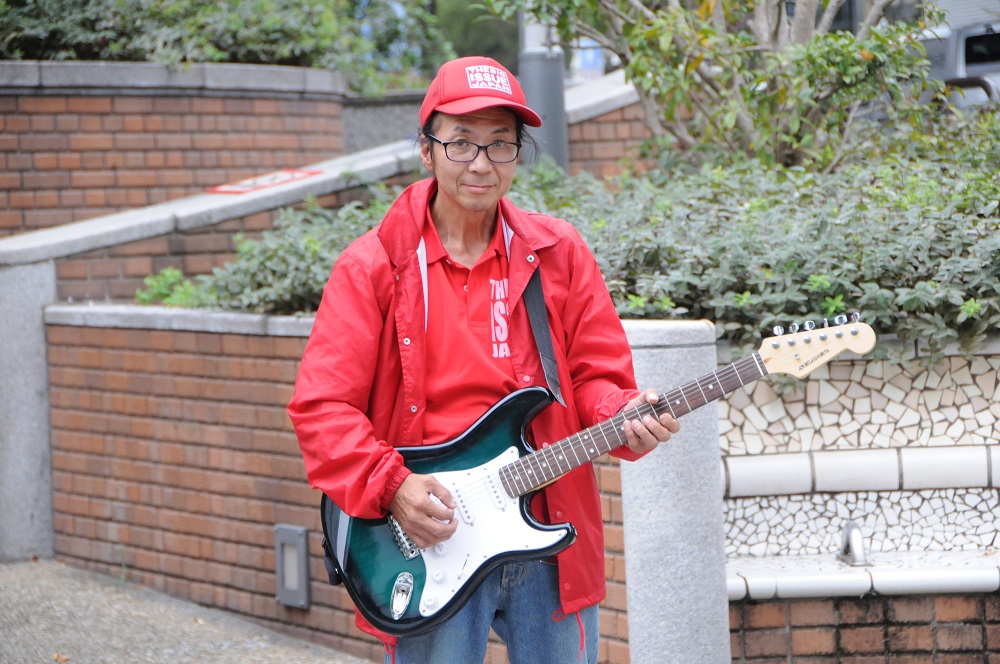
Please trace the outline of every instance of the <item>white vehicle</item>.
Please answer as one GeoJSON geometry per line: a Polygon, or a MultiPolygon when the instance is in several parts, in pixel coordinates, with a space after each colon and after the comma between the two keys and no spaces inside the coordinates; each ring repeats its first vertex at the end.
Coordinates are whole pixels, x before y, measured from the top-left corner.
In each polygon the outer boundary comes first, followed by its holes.
{"type": "Polygon", "coordinates": [[[960,106],[970,106],[990,100],[1000,100],[1000,20],[996,21],[970,24],[955,28],[945,26],[929,30],[922,42],[927,50],[927,56],[932,66],[932,77],[944,81],[954,88],[962,88],[964,95],[956,92],[953,96],[953,102],[960,106]]]}

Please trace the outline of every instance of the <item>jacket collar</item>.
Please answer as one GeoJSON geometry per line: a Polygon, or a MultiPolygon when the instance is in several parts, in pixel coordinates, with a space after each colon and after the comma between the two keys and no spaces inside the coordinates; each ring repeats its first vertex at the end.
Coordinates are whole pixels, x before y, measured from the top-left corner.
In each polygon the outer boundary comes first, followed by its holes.
{"type": "MultiPolygon", "coordinates": [[[[402,192],[386,214],[377,232],[380,240],[394,266],[398,268],[412,260],[419,244],[427,208],[432,197],[437,191],[436,179],[428,178],[415,183],[402,192]]],[[[531,251],[537,252],[556,243],[558,237],[542,224],[534,223],[528,214],[515,207],[505,196],[500,202],[501,213],[515,236],[526,244],[531,251]]]]}

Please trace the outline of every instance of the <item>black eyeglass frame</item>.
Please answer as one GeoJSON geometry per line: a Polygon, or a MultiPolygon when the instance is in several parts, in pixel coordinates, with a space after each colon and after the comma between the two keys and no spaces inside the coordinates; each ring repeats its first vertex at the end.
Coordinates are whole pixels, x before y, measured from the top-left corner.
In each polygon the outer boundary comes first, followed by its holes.
{"type": "Polygon", "coordinates": [[[470,163],[476,160],[481,151],[485,151],[488,160],[494,163],[510,163],[517,160],[522,144],[523,143],[499,140],[489,144],[485,145],[476,144],[464,139],[453,141],[444,141],[429,133],[424,133],[425,136],[442,145],[444,149],[446,157],[451,161],[458,163],[470,163]],[[448,149],[448,146],[460,143],[478,148],[471,159],[456,159],[451,156],[448,149]],[[512,159],[499,161],[491,157],[489,149],[496,146],[500,146],[497,144],[512,145],[516,148],[512,159]]]}

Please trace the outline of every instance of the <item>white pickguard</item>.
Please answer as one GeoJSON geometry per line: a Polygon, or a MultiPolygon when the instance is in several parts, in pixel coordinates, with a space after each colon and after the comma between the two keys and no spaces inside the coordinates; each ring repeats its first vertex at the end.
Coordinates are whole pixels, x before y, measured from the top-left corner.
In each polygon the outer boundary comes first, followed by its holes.
{"type": "Polygon", "coordinates": [[[567,536],[566,530],[540,531],[531,526],[522,518],[518,499],[509,497],[499,485],[498,470],[520,458],[517,449],[512,447],[485,464],[468,470],[433,473],[434,477],[449,489],[457,503],[455,513],[460,523],[451,539],[420,551],[428,574],[420,599],[419,612],[424,617],[432,616],[453,598],[476,571],[491,558],[507,552],[540,550],[555,544],[567,536]]]}

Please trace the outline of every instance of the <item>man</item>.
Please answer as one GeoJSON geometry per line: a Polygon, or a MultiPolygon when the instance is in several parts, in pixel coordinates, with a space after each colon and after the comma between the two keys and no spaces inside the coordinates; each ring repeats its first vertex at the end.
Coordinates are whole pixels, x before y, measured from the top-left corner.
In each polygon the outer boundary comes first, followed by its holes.
{"type": "MultiPolygon", "coordinates": [[[[628,343],[594,258],[574,229],[564,221],[516,209],[504,196],[511,185],[525,126],[541,126],[513,75],[489,58],[469,57],[445,63],[430,86],[420,110],[420,159],[432,176],[409,187],[393,204],[380,226],[355,241],[340,255],[326,288],[303,359],[289,411],[299,439],[311,485],[324,491],[347,515],[368,519],[392,516],[421,549],[446,541],[462,526],[452,494],[432,475],[411,473],[396,448],[443,443],[457,437],[501,398],[522,387],[547,384],[523,297],[530,275],[540,271],[563,402],[548,406],[532,420],[528,436],[536,447],[562,439],[631,407],[657,400],[656,390],[636,391],[628,343]]],[[[604,544],[598,488],[591,464],[582,465],[543,489],[532,502],[532,512],[541,522],[571,522],[579,538],[552,560],[507,564],[493,571],[458,612],[426,633],[394,639],[358,618],[358,626],[386,643],[386,661],[399,664],[482,663],[491,625],[506,644],[511,663],[597,662],[598,604],[605,595],[604,544]]],[[[633,461],[680,429],[671,416],[625,422],[627,444],[612,453],[633,461]]]]}

